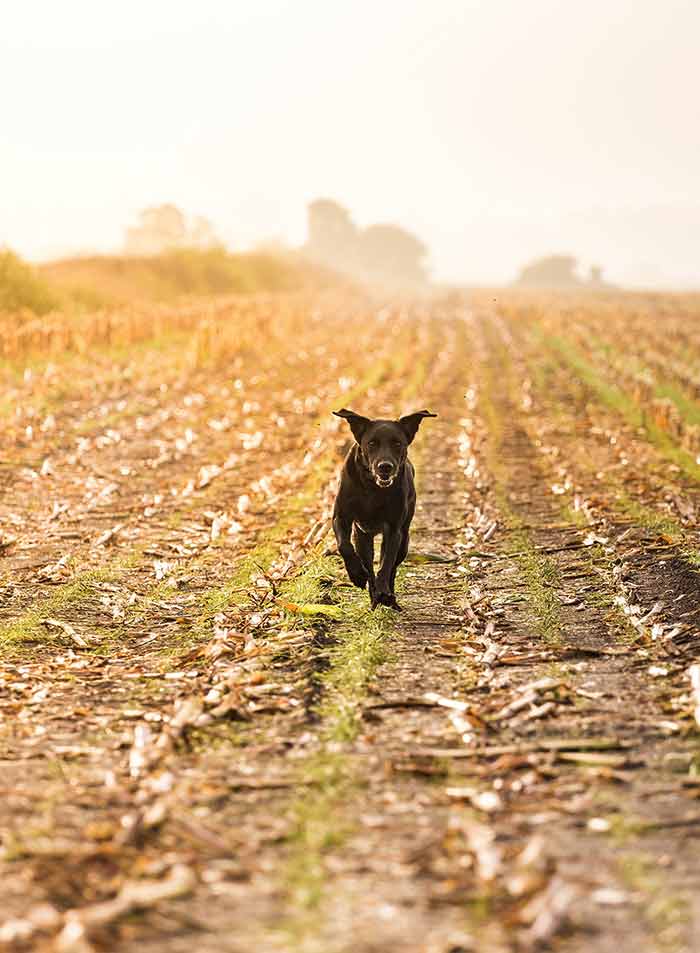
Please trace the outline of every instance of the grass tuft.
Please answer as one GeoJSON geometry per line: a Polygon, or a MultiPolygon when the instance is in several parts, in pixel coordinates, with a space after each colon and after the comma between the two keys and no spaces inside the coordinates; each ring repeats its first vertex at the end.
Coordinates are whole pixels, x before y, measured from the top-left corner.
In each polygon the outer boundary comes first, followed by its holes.
{"type": "Polygon", "coordinates": [[[518,559],[523,575],[526,599],[535,616],[536,628],[544,640],[553,646],[561,643],[561,605],[556,592],[560,582],[558,569],[552,561],[535,549],[527,533],[521,531],[513,534],[511,544],[513,552],[518,552],[518,559]]]}
{"type": "Polygon", "coordinates": [[[59,586],[48,596],[39,600],[19,617],[0,624],[0,645],[8,646],[14,644],[31,641],[51,641],[42,623],[43,619],[59,615],[69,610],[75,611],[80,605],[94,596],[95,585],[101,582],[114,582],[119,577],[115,569],[99,569],[81,572],[68,582],[59,586]]]}

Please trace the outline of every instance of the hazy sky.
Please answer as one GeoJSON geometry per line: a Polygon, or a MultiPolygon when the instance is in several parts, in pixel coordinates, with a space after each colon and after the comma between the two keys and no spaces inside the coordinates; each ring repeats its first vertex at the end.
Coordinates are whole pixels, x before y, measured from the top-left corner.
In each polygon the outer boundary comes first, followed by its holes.
{"type": "Polygon", "coordinates": [[[168,201],[211,218],[221,236],[235,248],[275,235],[297,243],[304,238],[306,202],[317,196],[332,196],[347,206],[360,224],[392,220],[416,231],[429,244],[434,274],[441,279],[508,280],[526,259],[556,250],[603,264],[612,279],[639,283],[700,284],[700,0],[185,0],[5,0],[0,45],[0,240],[32,259],[85,249],[118,250],[124,229],[145,205],[168,201]]]}

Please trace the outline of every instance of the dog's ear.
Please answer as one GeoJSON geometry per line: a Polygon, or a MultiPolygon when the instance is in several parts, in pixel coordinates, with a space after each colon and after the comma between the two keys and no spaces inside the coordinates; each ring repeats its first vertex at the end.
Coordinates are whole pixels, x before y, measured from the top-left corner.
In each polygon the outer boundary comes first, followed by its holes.
{"type": "Polygon", "coordinates": [[[425,410],[423,410],[412,414],[401,417],[398,422],[405,434],[410,445],[416,435],[422,419],[429,417],[436,417],[437,415],[425,410]]]}
{"type": "Polygon", "coordinates": [[[343,408],[332,414],[347,420],[357,443],[360,443],[363,435],[371,421],[370,419],[360,415],[348,409],[343,408]]]}

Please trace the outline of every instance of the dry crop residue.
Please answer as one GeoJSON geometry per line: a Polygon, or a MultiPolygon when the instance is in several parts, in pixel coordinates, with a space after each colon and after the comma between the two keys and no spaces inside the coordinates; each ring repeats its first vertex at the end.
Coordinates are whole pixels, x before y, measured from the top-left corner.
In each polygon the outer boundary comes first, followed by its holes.
{"type": "Polygon", "coordinates": [[[700,947],[696,835],[700,826],[698,730],[700,715],[697,444],[700,307],[693,298],[549,297],[511,293],[381,305],[350,293],[227,299],[185,309],[144,309],[64,330],[58,318],[13,337],[0,416],[0,628],[1,662],[0,948],[75,951],[302,951],[325,953],[446,953],[548,949],[591,953],[694,950],[700,947]],[[347,434],[329,412],[343,405],[380,416],[428,407],[440,415],[415,440],[419,501],[410,556],[400,575],[402,614],[369,609],[366,595],[348,586],[329,531],[330,507],[347,434]]]}

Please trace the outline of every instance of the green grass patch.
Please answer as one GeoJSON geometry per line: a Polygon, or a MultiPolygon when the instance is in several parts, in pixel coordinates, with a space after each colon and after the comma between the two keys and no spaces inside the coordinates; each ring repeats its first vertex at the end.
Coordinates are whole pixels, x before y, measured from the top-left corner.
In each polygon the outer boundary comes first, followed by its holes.
{"type": "Polygon", "coordinates": [[[552,646],[561,643],[561,606],[556,590],[560,583],[559,571],[554,563],[534,547],[527,532],[521,531],[513,534],[511,538],[510,547],[517,557],[525,584],[525,597],[534,616],[537,630],[543,639],[552,646]]]}
{"type": "Polygon", "coordinates": [[[654,387],[656,396],[663,398],[670,399],[675,405],[680,414],[687,423],[694,425],[700,425],[700,406],[697,401],[691,398],[678,386],[670,382],[664,380],[655,382],[654,387]]]}
{"type": "Polygon", "coordinates": [[[656,858],[650,855],[638,854],[628,854],[620,859],[619,868],[621,879],[627,887],[644,896],[645,901],[642,907],[643,917],[653,933],[659,950],[672,952],[687,948],[685,943],[691,922],[691,905],[688,897],[672,890],[665,883],[656,858]]]}
{"type": "Polygon", "coordinates": [[[597,337],[590,339],[590,344],[599,350],[614,372],[619,368],[628,373],[643,376],[649,383],[656,397],[671,400],[687,423],[696,425],[700,424],[700,404],[693,398],[680,386],[664,377],[659,378],[658,372],[648,366],[636,356],[626,357],[609,342],[597,337]]]}
{"type": "Polygon", "coordinates": [[[667,537],[670,542],[677,544],[682,543],[686,537],[686,532],[680,523],[669,515],[665,515],[642,504],[621,492],[617,498],[617,509],[633,518],[640,525],[654,533],[667,537]]]}
{"type": "MultiPolygon", "coordinates": [[[[536,548],[530,535],[522,525],[522,521],[511,505],[509,489],[513,479],[503,451],[504,439],[504,426],[503,413],[493,398],[497,388],[494,369],[489,363],[481,367],[483,389],[480,395],[480,407],[489,435],[486,447],[487,466],[494,478],[494,495],[505,526],[512,531],[507,551],[517,558],[525,585],[525,597],[533,615],[537,631],[546,642],[555,645],[561,641],[560,603],[556,593],[556,588],[560,582],[556,565],[536,548]]],[[[512,389],[512,365],[502,345],[492,337],[492,342],[503,365],[507,388],[512,389]]]]}
{"type": "Polygon", "coordinates": [[[361,592],[352,599],[347,620],[341,625],[336,644],[330,654],[330,667],[323,679],[324,698],[319,710],[323,723],[323,737],[328,741],[353,741],[358,734],[361,722],[361,705],[366,697],[367,686],[379,665],[387,660],[387,637],[393,627],[393,619],[387,615],[391,611],[382,607],[373,612],[369,609],[367,593],[361,592]]]}
{"type": "MultiPolygon", "coordinates": [[[[47,618],[56,618],[72,621],[64,618],[67,614],[74,618],[81,607],[88,608],[88,604],[97,597],[101,583],[120,584],[128,572],[138,566],[143,555],[141,547],[133,547],[128,554],[116,555],[101,567],[85,568],[90,562],[82,558],[80,565],[76,565],[73,577],[65,582],[54,586],[48,594],[38,597],[32,605],[15,618],[0,622],[0,646],[7,651],[11,647],[20,648],[23,642],[55,641],[57,636],[51,635],[40,620],[47,618]]],[[[106,642],[115,640],[119,632],[118,627],[97,626],[90,623],[83,633],[81,625],[77,630],[88,637],[99,637],[93,646],[98,651],[104,647],[106,642]]]]}
{"type": "Polygon", "coordinates": [[[324,857],[327,852],[341,845],[352,829],[339,818],[339,806],[352,795],[356,787],[356,780],[348,773],[346,757],[324,751],[305,761],[300,771],[300,782],[309,789],[294,801],[290,809],[293,830],[288,839],[289,854],[284,873],[284,884],[295,913],[294,920],[287,925],[288,931],[296,938],[302,937],[313,929],[313,915],[323,897],[326,874],[324,857]]]}
{"type": "MultiPolygon", "coordinates": [[[[317,712],[321,720],[321,739],[326,742],[349,742],[355,739],[361,727],[361,705],[366,696],[367,686],[379,665],[388,659],[387,642],[396,618],[392,610],[381,607],[371,612],[368,594],[363,590],[343,588],[341,597],[333,586],[344,573],[341,561],[321,555],[320,546],[300,572],[281,587],[281,598],[287,602],[301,604],[318,604],[325,600],[341,605],[342,621],[330,622],[334,645],[328,650],[328,666],[319,679],[322,698],[317,712]]],[[[312,622],[296,613],[290,613],[290,622],[296,629],[304,625],[329,627],[328,620],[317,616],[312,622]]]]}
{"type": "MultiPolygon", "coordinates": [[[[85,571],[78,574],[71,580],[58,586],[50,595],[40,599],[18,617],[0,624],[0,645],[6,647],[13,644],[31,641],[52,641],[48,633],[41,620],[63,615],[68,610],[74,610],[95,595],[96,585],[101,582],[116,582],[119,574],[113,569],[106,568],[85,571]]],[[[97,632],[96,628],[92,626],[89,634],[97,632]]]]}
{"type": "Polygon", "coordinates": [[[336,586],[345,577],[341,560],[323,555],[322,543],[309,556],[302,568],[281,586],[280,601],[301,605],[329,603],[341,607],[343,617],[338,622],[321,616],[310,617],[289,611],[288,620],[290,627],[311,629],[325,634],[329,643],[316,676],[320,700],[317,706],[319,748],[299,766],[299,782],[303,792],[289,806],[292,830],[288,838],[288,854],[282,877],[282,886],[289,898],[290,914],[284,926],[285,932],[296,945],[315,933],[327,875],[325,861],[326,853],[341,846],[353,830],[351,822],[343,818],[342,806],[357,795],[361,782],[355,759],[343,746],[353,742],[362,728],[362,707],[368,686],[379,665],[388,659],[387,643],[397,618],[391,610],[381,607],[372,613],[366,591],[336,586]]]}
{"type": "Polygon", "coordinates": [[[578,349],[570,342],[560,337],[546,335],[537,331],[538,338],[545,346],[558,352],[579,377],[597,396],[602,402],[620,415],[632,426],[642,431],[652,445],[656,447],[660,453],[693,480],[700,479],[700,467],[692,454],[675,444],[670,436],[663,430],[655,425],[632,399],[616,386],[608,382],[592,364],[584,358],[578,349]]]}
{"type": "Polygon", "coordinates": [[[327,656],[328,668],[318,675],[321,700],[318,706],[320,750],[304,761],[300,768],[299,779],[305,790],[291,805],[292,831],[288,840],[289,852],[284,874],[284,888],[289,897],[292,912],[285,929],[298,942],[315,931],[317,911],[323,897],[326,877],[325,858],[327,852],[340,846],[352,832],[352,825],[342,817],[342,805],[356,795],[361,783],[354,757],[337,745],[352,742],[361,730],[362,704],[366,697],[368,684],[378,668],[388,657],[387,641],[394,627],[395,615],[383,606],[371,613],[367,592],[342,588],[342,596],[331,586],[343,571],[338,561],[323,556],[319,550],[296,576],[283,586],[282,595],[285,600],[297,603],[317,603],[324,599],[332,599],[342,604],[343,620],[337,623],[290,615],[290,622],[297,628],[302,625],[322,626],[334,639],[327,656]]]}

